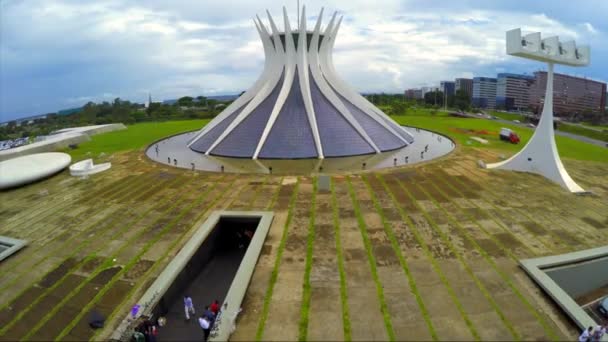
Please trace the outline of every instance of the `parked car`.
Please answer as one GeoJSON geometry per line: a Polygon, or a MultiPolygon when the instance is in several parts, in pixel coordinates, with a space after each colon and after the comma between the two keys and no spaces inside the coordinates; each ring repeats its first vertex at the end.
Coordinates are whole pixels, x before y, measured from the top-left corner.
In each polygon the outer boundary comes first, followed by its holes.
{"type": "Polygon", "coordinates": [[[533,128],[537,127],[532,123],[529,123],[525,126],[532,128],[533,128]]]}
{"type": "Polygon", "coordinates": [[[514,123],[520,123],[520,121],[518,120],[513,120],[514,123]]]}
{"type": "Polygon", "coordinates": [[[501,128],[499,135],[499,138],[504,141],[507,141],[514,144],[518,144],[520,141],[520,139],[518,135],[510,129],[508,128],[501,128]]]}
{"type": "Polygon", "coordinates": [[[608,296],[599,301],[598,311],[605,317],[608,318],[608,296]]]}

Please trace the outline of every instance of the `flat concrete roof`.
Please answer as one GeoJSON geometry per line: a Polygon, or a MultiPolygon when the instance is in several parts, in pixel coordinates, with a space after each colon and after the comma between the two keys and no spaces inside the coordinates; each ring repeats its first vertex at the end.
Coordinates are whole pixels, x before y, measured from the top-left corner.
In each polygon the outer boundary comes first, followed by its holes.
{"type": "Polygon", "coordinates": [[[4,246],[9,247],[8,248],[0,250],[0,261],[5,259],[27,245],[27,241],[23,240],[16,239],[4,236],[0,236],[0,244],[4,246]]]}
{"type": "Polygon", "coordinates": [[[586,327],[599,325],[584,310],[581,306],[548,275],[545,270],[552,268],[589,261],[596,259],[608,257],[608,246],[595,248],[558,255],[521,260],[520,263],[522,267],[528,274],[569,316],[581,329],[585,329],[586,327]]]}

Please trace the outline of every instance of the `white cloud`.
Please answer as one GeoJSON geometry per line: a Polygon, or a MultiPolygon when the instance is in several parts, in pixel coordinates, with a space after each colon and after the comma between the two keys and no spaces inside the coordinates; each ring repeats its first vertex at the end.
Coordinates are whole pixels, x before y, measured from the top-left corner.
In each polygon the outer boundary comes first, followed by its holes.
{"type": "Polygon", "coordinates": [[[597,34],[598,32],[593,26],[591,23],[587,22],[583,23],[583,25],[588,32],[592,34],[597,34]]]}
{"type": "MultiPolygon", "coordinates": [[[[278,26],[282,28],[281,8],[272,1],[244,2],[232,0],[217,2],[171,2],[170,7],[163,1],[152,0],[144,3],[127,0],[110,0],[98,2],[50,1],[2,3],[1,22],[2,83],[17,79],[25,79],[42,87],[51,87],[58,82],[67,85],[52,95],[59,101],[75,102],[104,98],[100,94],[110,92],[118,97],[143,101],[151,90],[155,98],[168,98],[191,94],[239,92],[251,85],[262,69],[264,59],[262,47],[251,19],[256,14],[264,14],[265,7],[270,9],[278,26]]],[[[504,31],[521,26],[523,30],[557,34],[564,38],[584,39],[591,35],[601,40],[601,32],[589,22],[569,27],[543,13],[465,9],[437,10],[428,11],[397,0],[382,1],[382,6],[366,0],[335,1],[325,9],[324,27],[334,9],[339,9],[344,18],[336,44],[334,60],[340,75],[357,89],[363,91],[400,91],[408,87],[437,83],[443,79],[476,75],[482,70],[488,73],[505,64],[522,65],[522,60],[505,55],[504,31]]],[[[312,28],[318,12],[325,1],[312,0],[307,4],[308,28],[312,28]]],[[[292,24],[296,22],[295,5],[288,10],[292,24]]],[[[16,101],[8,94],[0,96],[0,102],[16,101]]]]}

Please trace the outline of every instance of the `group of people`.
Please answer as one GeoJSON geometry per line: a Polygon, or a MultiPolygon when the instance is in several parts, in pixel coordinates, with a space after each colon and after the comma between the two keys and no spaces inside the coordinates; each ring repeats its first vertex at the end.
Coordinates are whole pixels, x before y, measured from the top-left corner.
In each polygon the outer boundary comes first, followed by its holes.
{"type": "MultiPolygon", "coordinates": [[[[204,310],[198,319],[198,323],[203,331],[204,335],[204,340],[207,340],[216,318],[220,309],[220,305],[218,300],[214,300],[210,305],[206,306],[204,310]]],[[[190,320],[191,316],[196,315],[196,311],[191,297],[187,295],[184,296],[184,300],[185,316],[186,320],[190,320]]]]}
{"type": "Polygon", "coordinates": [[[591,326],[590,326],[582,332],[582,333],[579,337],[578,341],[581,342],[598,342],[602,340],[603,336],[607,333],[608,329],[608,324],[603,325],[605,326],[598,325],[595,329],[591,326]]]}

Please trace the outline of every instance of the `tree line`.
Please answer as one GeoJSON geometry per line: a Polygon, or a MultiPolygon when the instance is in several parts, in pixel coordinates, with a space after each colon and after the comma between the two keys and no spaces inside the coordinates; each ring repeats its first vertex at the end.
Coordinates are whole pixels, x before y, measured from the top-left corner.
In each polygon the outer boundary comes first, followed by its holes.
{"type": "Polygon", "coordinates": [[[26,137],[33,137],[48,134],[59,129],[71,127],[116,123],[133,124],[139,122],[213,118],[230,102],[222,102],[202,96],[194,97],[186,96],[180,98],[174,103],[170,104],[155,102],[149,104],[148,108],[141,104],[135,103],[117,98],[110,102],[105,101],[100,103],[88,102],[80,110],[67,114],[49,113],[43,118],[37,118],[29,121],[25,121],[20,124],[16,121],[11,121],[0,128],[0,140],[5,140],[26,137]]]}

